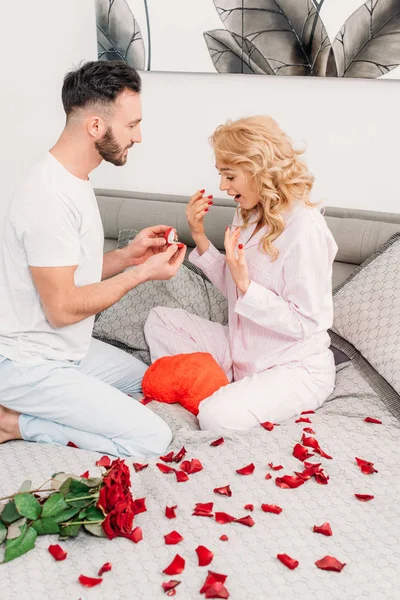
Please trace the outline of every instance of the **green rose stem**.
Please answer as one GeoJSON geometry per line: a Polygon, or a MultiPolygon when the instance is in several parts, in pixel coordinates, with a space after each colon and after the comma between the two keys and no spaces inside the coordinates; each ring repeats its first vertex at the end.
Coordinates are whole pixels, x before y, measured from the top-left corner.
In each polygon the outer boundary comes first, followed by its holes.
{"type": "Polygon", "coordinates": [[[99,494],[100,493],[95,493],[97,494],[93,494],[75,498],[69,499],[65,499],[65,502],[74,502],[79,501],[85,499],[93,499],[98,498],[99,494]]]}
{"type": "MultiPolygon", "coordinates": [[[[40,489],[32,490],[23,493],[31,493],[29,494],[38,493],[51,492],[55,492],[55,490],[51,488],[49,489],[44,489],[38,488],[40,489]]],[[[0,502],[1,501],[13,498],[23,492],[16,492],[16,493],[0,498],[0,502]]]]}
{"type": "Polygon", "coordinates": [[[104,519],[100,520],[94,520],[78,521],[76,522],[70,521],[59,523],[59,525],[67,525],[67,526],[71,525],[84,524],[88,524],[103,523],[104,519]]]}

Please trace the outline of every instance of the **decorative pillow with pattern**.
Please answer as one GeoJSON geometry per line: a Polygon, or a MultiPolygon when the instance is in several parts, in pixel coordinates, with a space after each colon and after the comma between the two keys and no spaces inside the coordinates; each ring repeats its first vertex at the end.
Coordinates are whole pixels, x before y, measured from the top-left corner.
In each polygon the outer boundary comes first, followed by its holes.
{"type": "Polygon", "coordinates": [[[400,234],[395,234],[373,255],[361,264],[349,278],[334,290],[334,321],[332,330],[351,343],[372,366],[396,391],[400,394],[400,234]]]}

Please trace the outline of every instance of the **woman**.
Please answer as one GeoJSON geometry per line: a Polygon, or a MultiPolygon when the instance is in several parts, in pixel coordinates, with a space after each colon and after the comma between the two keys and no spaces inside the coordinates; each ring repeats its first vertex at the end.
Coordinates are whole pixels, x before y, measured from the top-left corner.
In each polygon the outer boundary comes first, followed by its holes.
{"type": "Polygon", "coordinates": [[[211,138],[221,182],[220,190],[227,192],[238,205],[231,229],[227,226],[224,243],[226,254],[220,253],[207,238],[204,229],[204,217],[212,212],[212,201],[202,190],[193,195],[188,205],[186,214],[196,247],[189,257],[228,299],[229,319],[227,326],[207,321],[180,309],[159,308],[151,310],[145,330],[153,362],[161,356],[202,351],[211,353],[227,375],[230,383],[200,403],[198,417],[201,428],[206,430],[249,429],[267,421],[277,423],[298,415],[301,411],[319,408],[334,390],[335,366],[327,329],[332,325],[333,311],[331,280],[333,263],[337,246],[319,210],[308,199],[314,180],[288,137],[271,117],[256,116],[228,122],[217,128],[211,138]]]}

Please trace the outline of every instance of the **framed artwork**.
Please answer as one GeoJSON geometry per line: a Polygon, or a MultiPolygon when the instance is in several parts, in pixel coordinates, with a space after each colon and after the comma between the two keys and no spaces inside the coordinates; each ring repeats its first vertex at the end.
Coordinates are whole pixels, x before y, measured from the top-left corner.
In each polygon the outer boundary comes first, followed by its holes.
{"type": "Polygon", "coordinates": [[[96,0],[98,55],[100,60],[122,59],[138,70],[252,74],[264,75],[369,78],[375,79],[384,76],[400,78],[400,0],[248,0],[96,0]]]}

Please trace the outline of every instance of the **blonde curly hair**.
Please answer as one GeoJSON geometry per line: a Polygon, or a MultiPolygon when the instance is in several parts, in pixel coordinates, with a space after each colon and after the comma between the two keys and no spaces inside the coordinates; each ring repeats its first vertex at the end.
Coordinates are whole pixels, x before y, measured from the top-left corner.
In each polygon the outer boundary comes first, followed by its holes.
{"type": "Polygon", "coordinates": [[[249,177],[254,180],[259,196],[259,203],[255,210],[240,209],[244,227],[248,227],[251,216],[256,216],[257,222],[268,226],[269,231],[261,240],[260,247],[275,260],[280,253],[272,244],[283,231],[285,226],[281,213],[287,210],[295,200],[303,201],[307,206],[314,207],[318,205],[309,202],[309,195],[315,179],[305,164],[298,157],[305,151],[295,149],[289,137],[284,133],[275,120],[268,116],[261,115],[238,119],[234,121],[230,120],[216,129],[210,139],[217,163],[232,166],[238,166],[246,171],[249,177]]]}

